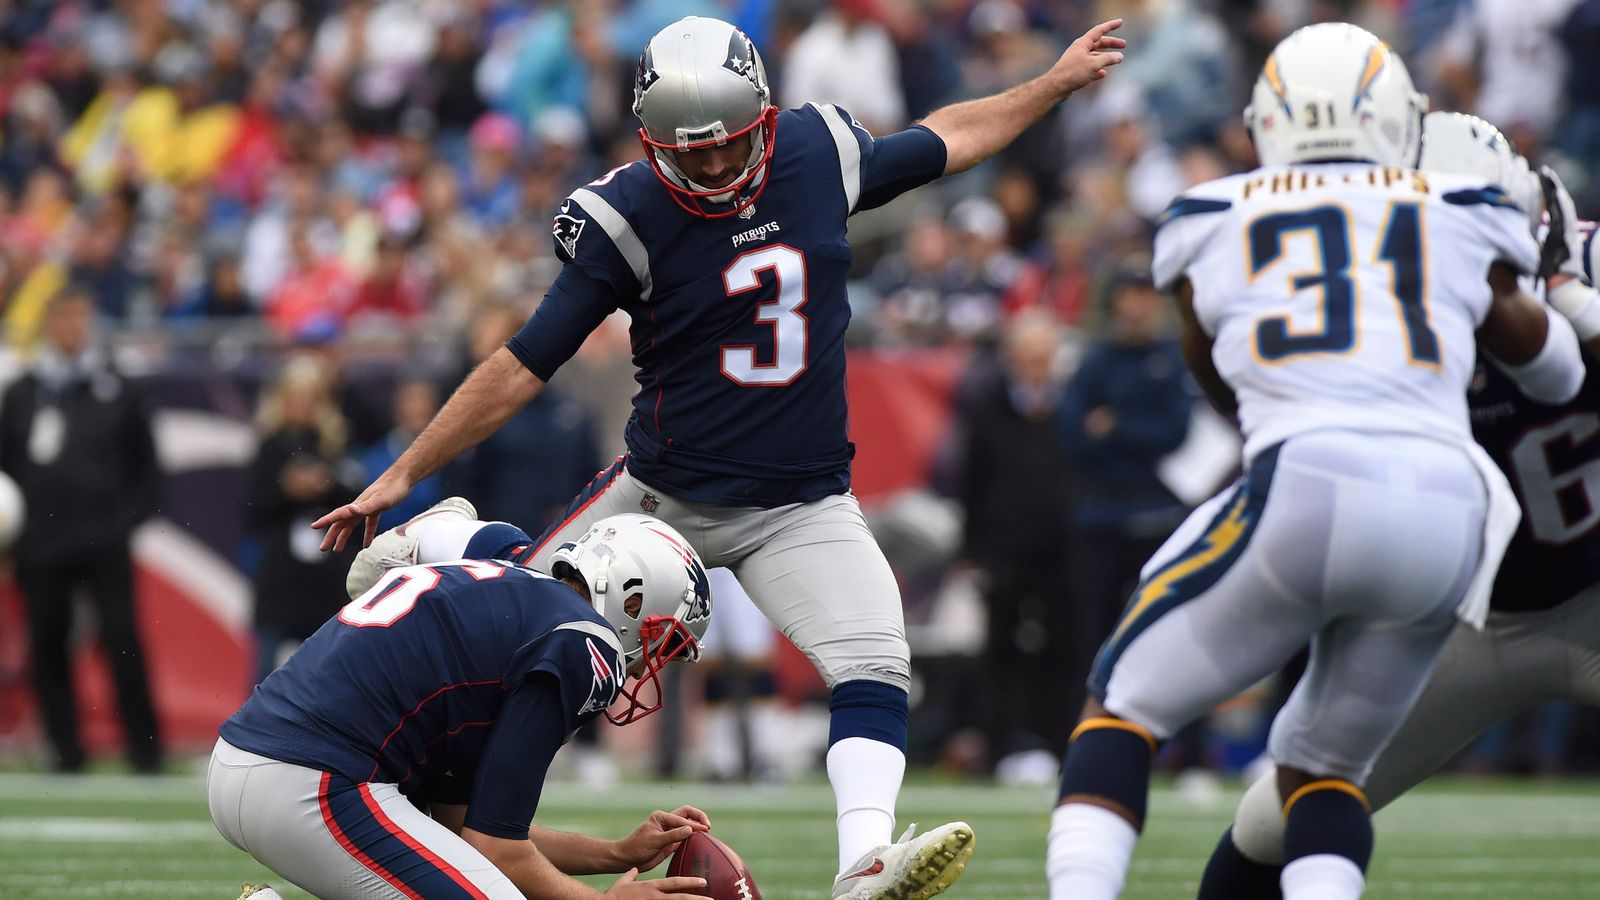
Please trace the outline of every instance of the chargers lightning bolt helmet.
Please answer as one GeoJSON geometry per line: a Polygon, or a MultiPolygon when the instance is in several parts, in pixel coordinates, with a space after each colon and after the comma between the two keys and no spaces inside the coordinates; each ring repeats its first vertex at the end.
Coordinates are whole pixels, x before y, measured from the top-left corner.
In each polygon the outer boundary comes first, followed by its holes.
{"type": "Polygon", "coordinates": [[[1527,213],[1536,232],[1543,213],[1542,186],[1538,175],[1530,170],[1529,164],[1495,126],[1478,117],[1456,112],[1427,113],[1423,123],[1423,144],[1418,168],[1432,172],[1473,175],[1499,187],[1527,213]]]}
{"type": "Polygon", "coordinates": [[[711,614],[711,597],[707,573],[697,553],[674,528],[657,519],[635,513],[602,518],[576,541],[561,545],[552,556],[551,574],[558,578],[574,577],[588,586],[593,607],[611,624],[620,637],[626,669],[637,678],[631,688],[621,690],[628,704],[618,712],[606,711],[607,718],[615,724],[626,724],[660,709],[662,695],[657,673],[671,660],[697,661],[711,614]],[[650,703],[642,699],[646,685],[655,691],[650,703]],[[642,658],[644,667],[635,672],[636,665],[642,658]]]}
{"type": "Polygon", "coordinates": [[[643,124],[638,132],[650,164],[679,206],[694,215],[715,219],[734,215],[751,206],[765,185],[766,168],[773,151],[777,115],[761,59],[750,39],[733,25],[714,18],[690,16],[669,25],[650,40],[640,57],[635,83],[633,111],[643,124]],[[678,165],[676,153],[725,144],[747,134],[751,137],[751,152],[739,177],[726,186],[711,189],[691,181],[678,165]]]}
{"type": "Polygon", "coordinates": [[[1324,160],[1356,160],[1409,168],[1417,166],[1426,97],[1416,91],[1401,57],[1371,33],[1349,23],[1326,23],[1302,27],[1281,41],[1268,58],[1255,85],[1244,119],[1263,166],[1324,160]]]}

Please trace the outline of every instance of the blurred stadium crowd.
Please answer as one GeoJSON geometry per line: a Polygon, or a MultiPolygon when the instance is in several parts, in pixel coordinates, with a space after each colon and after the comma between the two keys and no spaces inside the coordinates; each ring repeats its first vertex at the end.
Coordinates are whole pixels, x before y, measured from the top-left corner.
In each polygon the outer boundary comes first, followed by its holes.
{"type": "MultiPolygon", "coordinates": [[[[1239,114],[1265,52],[1294,28],[1319,20],[1351,20],[1393,41],[1436,108],[1471,110],[1500,125],[1532,160],[1558,166],[1584,206],[1596,208],[1600,184],[1586,176],[1600,160],[1600,68],[1568,64],[1600,52],[1599,0],[770,0],[0,0],[0,317],[18,369],[59,296],[88,297],[118,360],[137,374],[188,365],[243,375],[254,397],[260,442],[250,502],[260,603],[316,585],[337,603],[343,562],[319,560],[291,532],[380,472],[436,410],[441,393],[520,325],[559,269],[546,230],[567,191],[641,155],[630,107],[636,56],[652,32],[683,15],[715,15],[741,26],[762,50],[780,105],[835,101],[877,134],[900,128],[944,103],[994,93],[1043,71],[1087,24],[1118,15],[1134,51],[1110,78],[1038,125],[992,163],[853,220],[852,342],[865,353],[917,346],[958,350],[971,367],[954,396],[952,438],[932,481],[966,511],[964,536],[949,554],[986,604],[990,661],[1024,678],[1071,682],[1106,631],[1138,566],[1187,508],[1156,466],[1190,437],[1193,400],[1166,334],[1165,306],[1147,283],[1151,222],[1184,187],[1255,165],[1239,114]]],[[[580,372],[476,458],[422,489],[406,516],[451,489],[472,495],[483,512],[538,530],[619,443],[629,384],[625,324],[611,322],[585,347],[580,372]],[[485,501],[519,471],[525,488],[485,501]],[[540,459],[543,476],[529,484],[528,458],[540,459]]],[[[1043,711],[993,703],[976,750],[944,750],[957,768],[982,767],[1021,747],[1062,745],[1051,723],[1066,700],[1043,711]]],[[[258,619],[262,661],[329,611],[324,607],[258,619]]],[[[1560,713],[1530,741],[1532,765],[1554,769],[1569,756],[1572,717],[1560,713]]]]}

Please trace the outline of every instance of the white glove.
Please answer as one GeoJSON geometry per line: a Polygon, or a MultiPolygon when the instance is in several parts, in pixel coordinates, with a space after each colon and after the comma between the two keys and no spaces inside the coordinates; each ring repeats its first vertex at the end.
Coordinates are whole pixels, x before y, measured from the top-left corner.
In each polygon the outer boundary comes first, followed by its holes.
{"type": "Polygon", "coordinates": [[[425,519],[440,515],[460,516],[473,521],[477,518],[475,507],[462,497],[450,497],[441,501],[407,522],[378,535],[371,544],[358,552],[347,573],[346,584],[347,594],[352,600],[363,595],[381,580],[389,570],[418,564],[419,537],[412,526],[425,519]]]}
{"type": "Polygon", "coordinates": [[[1580,279],[1584,278],[1582,241],[1578,226],[1578,218],[1572,198],[1558,174],[1547,165],[1539,168],[1539,177],[1543,187],[1545,209],[1549,219],[1549,231],[1542,247],[1539,275],[1545,279],[1555,275],[1568,275],[1580,279]]]}

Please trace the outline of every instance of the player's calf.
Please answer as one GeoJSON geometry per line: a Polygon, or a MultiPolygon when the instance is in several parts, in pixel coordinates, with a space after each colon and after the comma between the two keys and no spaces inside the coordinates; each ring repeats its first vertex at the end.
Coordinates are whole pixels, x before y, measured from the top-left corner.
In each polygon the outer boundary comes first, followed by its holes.
{"type": "Polygon", "coordinates": [[[1363,791],[1350,781],[1338,778],[1315,779],[1303,772],[1280,767],[1279,778],[1280,792],[1285,795],[1283,810],[1285,822],[1284,849],[1285,864],[1280,881],[1285,900],[1357,900],[1364,889],[1365,873],[1373,848],[1370,805],[1363,791]]]}
{"type": "Polygon", "coordinates": [[[1145,816],[1152,760],[1159,742],[1147,728],[1106,713],[1091,701],[1092,708],[1074,732],[1063,767],[1059,805],[1053,814],[1046,861],[1052,899],[1062,900],[1114,900],[1121,890],[1130,858],[1145,816]]]}
{"type": "Polygon", "coordinates": [[[1280,885],[1281,866],[1257,862],[1249,858],[1235,842],[1233,828],[1229,827],[1222,837],[1205,867],[1196,900],[1283,900],[1280,885]]]}

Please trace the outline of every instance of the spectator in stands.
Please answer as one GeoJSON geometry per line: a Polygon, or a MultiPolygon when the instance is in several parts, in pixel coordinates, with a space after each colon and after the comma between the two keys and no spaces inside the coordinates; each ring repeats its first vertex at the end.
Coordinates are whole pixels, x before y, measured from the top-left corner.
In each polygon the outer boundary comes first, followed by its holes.
{"type": "Polygon", "coordinates": [[[361,472],[346,459],[348,426],[335,401],[321,360],[307,355],[293,356],[261,399],[256,418],[260,444],[248,475],[247,527],[261,547],[261,562],[254,578],[257,680],[263,679],[331,615],[343,594],[345,573],[353,553],[322,553],[310,523],[360,480],[361,472]]]}
{"type": "Polygon", "coordinates": [[[14,553],[18,583],[27,601],[34,684],[58,772],[77,772],[86,762],[78,732],[70,653],[75,593],[82,590],[94,604],[100,624],[99,634],[111,666],[129,758],[136,771],[153,774],[161,769],[162,750],[137,622],[130,540],[134,528],[156,510],[162,486],[149,415],[141,390],[115,370],[93,339],[94,297],[79,288],[67,288],[50,302],[44,321],[43,344],[31,368],[6,390],[0,410],[0,468],[18,482],[27,507],[26,523],[14,553]]]}
{"type": "Polygon", "coordinates": [[[1046,238],[1041,260],[1030,263],[1005,294],[1003,304],[1007,315],[1034,308],[1047,310],[1062,324],[1075,326],[1082,323],[1097,276],[1090,259],[1097,225],[1088,217],[1063,211],[1054,215],[1046,225],[1046,238]]]}
{"type": "Polygon", "coordinates": [[[293,223],[290,228],[291,268],[280,281],[268,300],[265,310],[268,320],[284,334],[290,336],[330,330],[337,335],[354,302],[358,286],[355,279],[336,255],[318,252],[312,243],[311,226],[306,223],[293,223]]]}
{"type": "Polygon", "coordinates": [[[1578,0],[1542,0],[1522,4],[1491,0],[1469,0],[1460,4],[1455,21],[1438,42],[1435,59],[1446,92],[1444,108],[1468,111],[1496,124],[1525,153],[1533,154],[1552,132],[1564,105],[1563,88],[1569,63],[1559,40],[1559,29],[1578,0]]]}
{"type": "MultiPolygon", "coordinates": [[[[482,519],[508,521],[535,537],[560,520],[567,504],[602,468],[589,413],[552,384],[494,434],[445,469],[445,494],[472,498],[482,519]]],[[[480,313],[472,325],[470,351],[474,364],[481,363],[518,331],[526,317],[515,309],[492,306],[480,313]]]]}
{"type": "Polygon", "coordinates": [[[888,31],[872,18],[875,4],[869,0],[835,0],[832,10],[817,16],[789,49],[781,83],[781,101],[786,106],[798,106],[808,102],[829,102],[844,107],[868,130],[879,135],[905,125],[905,104],[901,86],[898,57],[888,31]]]}
{"type": "MultiPolygon", "coordinates": [[[[414,377],[402,380],[394,391],[393,400],[394,427],[382,441],[365,449],[359,456],[366,480],[370,481],[386,470],[432,419],[440,404],[438,386],[426,378],[414,377]]],[[[383,514],[379,522],[383,529],[391,528],[426,510],[444,497],[442,475],[435,474],[417,484],[405,501],[383,514]]]]}
{"type": "Polygon", "coordinates": [[[1053,706],[1043,706],[1017,685],[1060,683],[1058,670],[1069,640],[1070,608],[1064,540],[1070,503],[1070,478],[1063,477],[1060,439],[1054,423],[1060,380],[1057,360],[1063,334],[1050,313],[1036,310],[1018,316],[1004,327],[1000,369],[968,390],[956,412],[956,495],[965,513],[961,558],[982,572],[988,625],[984,672],[989,689],[981,718],[992,763],[1012,754],[1065,746],[1070,719],[1053,706]]]}
{"type": "Polygon", "coordinates": [[[1065,680],[1076,700],[1061,708],[1074,711],[1082,705],[1084,684],[1096,651],[1112,630],[1143,565],[1186,513],[1186,508],[1162,482],[1157,470],[1159,460],[1179,447],[1185,439],[1195,399],[1175,340],[1171,337],[1165,315],[1167,300],[1149,283],[1148,268],[1123,270],[1111,285],[1107,334],[1093,343],[1062,394],[1057,420],[1068,464],[1082,487],[1070,520],[1069,563],[1072,584],[1071,625],[1064,631],[1075,642],[1065,680]]]}

